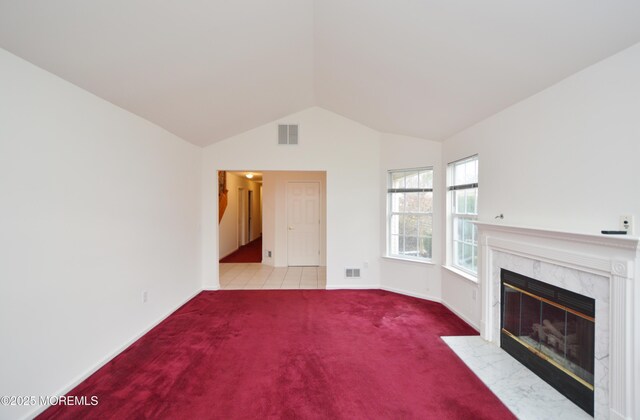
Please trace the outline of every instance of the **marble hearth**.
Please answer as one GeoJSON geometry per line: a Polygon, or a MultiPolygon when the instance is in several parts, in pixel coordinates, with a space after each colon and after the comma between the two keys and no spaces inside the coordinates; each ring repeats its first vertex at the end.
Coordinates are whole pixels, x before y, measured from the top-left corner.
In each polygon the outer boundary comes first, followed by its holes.
{"type": "Polygon", "coordinates": [[[480,248],[479,275],[482,308],[481,337],[496,346],[500,346],[500,269],[506,269],[540,281],[590,297],[596,300],[594,410],[596,419],[640,419],[640,399],[636,397],[640,391],[640,326],[638,321],[640,304],[640,287],[635,284],[638,279],[639,240],[629,237],[581,234],[477,222],[480,248]]]}

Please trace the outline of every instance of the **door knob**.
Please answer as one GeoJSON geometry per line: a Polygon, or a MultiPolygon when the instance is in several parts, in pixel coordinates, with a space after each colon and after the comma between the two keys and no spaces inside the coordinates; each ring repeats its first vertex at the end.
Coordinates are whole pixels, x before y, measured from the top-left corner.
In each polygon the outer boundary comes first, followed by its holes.
{"type": "Polygon", "coordinates": [[[294,227],[290,226],[287,228],[290,230],[294,230],[294,227]]]}

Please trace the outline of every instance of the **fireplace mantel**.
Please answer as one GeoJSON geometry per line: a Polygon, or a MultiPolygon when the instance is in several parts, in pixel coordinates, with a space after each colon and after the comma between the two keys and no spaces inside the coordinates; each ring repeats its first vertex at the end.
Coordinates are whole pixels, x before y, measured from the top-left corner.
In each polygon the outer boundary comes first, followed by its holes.
{"type": "Polygon", "coordinates": [[[608,375],[600,392],[607,395],[603,403],[601,394],[600,408],[596,410],[596,418],[629,419],[640,419],[640,401],[635,397],[640,391],[640,305],[640,285],[635,284],[640,280],[640,239],[635,237],[571,232],[540,228],[506,225],[499,223],[475,222],[478,228],[480,252],[478,276],[481,292],[481,334],[484,339],[499,345],[499,317],[496,313],[496,307],[499,303],[499,282],[496,275],[500,268],[497,257],[507,255],[532,261],[536,264],[542,264],[597,276],[607,280],[608,302],[603,302],[602,306],[608,306],[607,325],[599,326],[607,330],[601,334],[608,340],[607,365],[602,369],[603,375],[608,375]]]}
{"type": "Polygon", "coordinates": [[[605,247],[620,248],[632,251],[637,253],[640,241],[639,237],[625,235],[608,235],[596,233],[570,232],[566,231],[536,227],[509,225],[498,223],[475,221],[474,223],[480,230],[487,231],[501,232],[543,238],[553,239],[585,244],[590,244],[605,247]]]}

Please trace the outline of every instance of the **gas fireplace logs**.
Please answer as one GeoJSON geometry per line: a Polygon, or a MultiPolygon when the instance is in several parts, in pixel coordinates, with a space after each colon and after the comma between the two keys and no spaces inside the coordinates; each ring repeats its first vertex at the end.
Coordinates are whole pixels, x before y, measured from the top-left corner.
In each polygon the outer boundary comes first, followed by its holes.
{"type": "Polygon", "coordinates": [[[538,340],[548,346],[553,348],[559,353],[565,354],[569,357],[576,359],[578,358],[579,343],[577,343],[577,337],[576,333],[565,335],[560,331],[565,331],[565,322],[552,322],[546,319],[541,324],[535,323],[532,326],[532,330],[531,337],[538,340]]]}

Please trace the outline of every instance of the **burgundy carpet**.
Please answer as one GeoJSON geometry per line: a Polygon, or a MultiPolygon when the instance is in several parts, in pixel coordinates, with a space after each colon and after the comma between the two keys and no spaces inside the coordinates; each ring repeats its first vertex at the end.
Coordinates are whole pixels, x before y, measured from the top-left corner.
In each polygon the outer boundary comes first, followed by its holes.
{"type": "Polygon", "coordinates": [[[246,244],[247,245],[242,246],[236,251],[220,260],[221,263],[262,263],[262,237],[259,238],[246,244]]]}
{"type": "Polygon", "coordinates": [[[440,304],[382,291],[277,290],[273,291],[204,291],[69,393],[74,396],[99,396],[98,406],[53,406],[38,418],[107,419],[153,418],[158,419],[514,419],[508,410],[438,337],[445,335],[473,335],[475,331],[440,304]]]}

